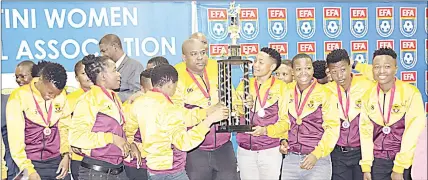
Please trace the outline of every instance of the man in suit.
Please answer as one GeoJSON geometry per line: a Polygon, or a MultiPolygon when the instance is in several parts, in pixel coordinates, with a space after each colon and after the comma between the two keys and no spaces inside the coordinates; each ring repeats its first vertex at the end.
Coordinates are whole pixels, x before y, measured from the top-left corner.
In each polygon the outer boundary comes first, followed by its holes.
{"type": "Polygon", "coordinates": [[[144,68],[142,64],[136,60],[132,59],[125,54],[123,50],[121,40],[117,35],[113,34],[107,34],[100,40],[99,45],[100,51],[103,56],[106,56],[113,60],[116,64],[117,71],[121,74],[121,83],[119,91],[118,89],[118,94],[123,103],[134,93],[140,90],[140,75],[144,68]]]}
{"type": "Polygon", "coordinates": [[[19,173],[19,169],[15,163],[14,162],[11,156],[9,146],[7,134],[6,117],[6,112],[5,114],[6,109],[6,105],[9,97],[9,95],[7,95],[1,94],[1,131],[4,144],[5,147],[1,147],[5,149],[5,155],[4,160],[6,161],[6,165],[8,169],[8,179],[12,179],[19,173]]]}

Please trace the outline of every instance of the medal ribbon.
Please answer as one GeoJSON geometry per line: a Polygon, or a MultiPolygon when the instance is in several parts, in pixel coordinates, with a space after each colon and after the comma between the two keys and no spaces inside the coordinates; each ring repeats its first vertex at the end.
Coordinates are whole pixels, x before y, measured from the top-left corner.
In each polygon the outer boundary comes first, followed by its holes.
{"type": "MultiPolygon", "coordinates": [[[[378,107],[381,112],[383,121],[385,124],[386,126],[389,123],[390,119],[391,112],[394,98],[395,94],[395,91],[396,87],[394,82],[393,88],[392,86],[390,97],[388,109],[388,115],[386,121],[384,115],[384,111],[382,112],[381,106],[379,102],[380,98],[379,96],[380,92],[380,87],[378,83],[377,89],[378,105],[378,107]]],[[[385,102],[385,99],[384,100],[385,102]]]]}
{"type": "Polygon", "coordinates": [[[349,121],[349,115],[348,117],[350,106],[350,87],[346,90],[344,91],[349,93],[347,93],[346,102],[346,111],[345,111],[342,100],[342,94],[339,84],[337,84],[338,97],[339,101],[339,102],[341,106],[342,111],[346,119],[349,121]]]}
{"type": "Polygon", "coordinates": [[[266,104],[267,100],[270,90],[273,85],[275,81],[275,79],[276,78],[272,77],[270,86],[266,91],[262,102],[261,99],[259,89],[257,85],[258,85],[257,80],[258,79],[255,79],[254,84],[255,89],[256,93],[256,95],[261,106],[261,108],[264,108],[265,104],[266,104]]]}
{"type": "MultiPolygon", "coordinates": [[[[298,97],[298,94],[297,85],[295,86],[294,95],[294,100],[295,106],[297,117],[300,117],[301,113],[302,114],[304,107],[305,106],[308,99],[310,95],[315,87],[315,86],[317,83],[316,79],[315,81],[314,79],[314,83],[313,83],[305,96],[303,101],[302,104],[301,103],[299,107],[298,100],[297,101],[298,97]]],[[[303,96],[303,93],[302,94],[303,96]]]]}
{"type": "Polygon", "coordinates": [[[204,77],[206,84],[207,87],[206,91],[195,77],[193,73],[191,73],[186,67],[186,70],[192,79],[196,84],[200,90],[207,99],[210,99],[210,83],[208,78],[206,69],[204,69],[204,75],[203,79],[204,77]]]}
{"type": "Polygon", "coordinates": [[[31,86],[30,88],[32,95],[34,101],[38,112],[47,126],[48,128],[50,125],[52,113],[52,101],[50,104],[48,112],[48,116],[46,120],[45,118],[42,111],[40,106],[36,99],[35,98],[32,88],[31,86]]]}
{"type": "Polygon", "coordinates": [[[113,91],[111,94],[109,93],[108,92],[104,87],[99,86],[105,95],[111,100],[112,100],[118,109],[120,116],[122,122],[125,123],[125,120],[124,115],[122,111],[121,105],[117,102],[116,98],[114,98],[115,96],[113,91]]]}
{"type": "Polygon", "coordinates": [[[164,95],[167,100],[172,104],[173,104],[173,103],[169,96],[162,92],[156,88],[153,88],[152,91],[155,92],[162,93],[160,94],[164,95]]]}

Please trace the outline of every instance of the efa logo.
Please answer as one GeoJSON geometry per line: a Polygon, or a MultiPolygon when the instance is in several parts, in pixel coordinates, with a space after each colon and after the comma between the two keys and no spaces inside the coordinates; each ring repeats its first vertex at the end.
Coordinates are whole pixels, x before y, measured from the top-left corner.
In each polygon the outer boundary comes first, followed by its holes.
{"type": "Polygon", "coordinates": [[[336,38],[341,34],[342,30],[342,16],[341,7],[324,7],[323,10],[323,27],[324,33],[327,37],[332,38],[336,38]]]}
{"type": "Polygon", "coordinates": [[[270,42],[269,45],[269,47],[277,50],[280,54],[282,59],[288,59],[288,42],[270,42]]]}
{"type": "Polygon", "coordinates": [[[241,56],[245,57],[250,60],[254,60],[256,55],[258,54],[259,50],[259,44],[257,43],[244,43],[240,44],[241,48],[240,46],[241,52],[241,56]]]}
{"type": "Polygon", "coordinates": [[[268,8],[267,10],[268,24],[268,32],[270,36],[274,39],[279,40],[283,39],[286,36],[288,27],[287,18],[287,9],[285,8],[268,8]]]}
{"type": "Polygon", "coordinates": [[[425,30],[428,35],[428,8],[425,8],[425,30]]]}
{"type": "Polygon", "coordinates": [[[425,39],[425,59],[427,66],[428,64],[428,39],[425,39]]]}
{"type": "Polygon", "coordinates": [[[315,8],[311,7],[313,8],[296,8],[296,13],[297,21],[296,19],[297,26],[296,24],[298,34],[301,38],[306,39],[312,38],[315,33],[316,26],[315,25],[315,8]]]}
{"type": "Polygon", "coordinates": [[[400,61],[402,65],[405,69],[410,69],[414,67],[416,65],[417,61],[417,40],[415,39],[401,39],[400,42],[400,61]]]}
{"type": "Polygon", "coordinates": [[[368,8],[350,8],[350,27],[351,33],[354,37],[358,38],[362,38],[363,37],[367,34],[368,30],[368,8]]]}
{"type": "Polygon", "coordinates": [[[359,40],[355,41],[350,41],[351,56],[351,60],[352,59],[361,63],[367,64],[369,59],[368,52],[369,47],[368,46],[368,40],[359,40]]]}
{"type": "Polygon", "coordinates": [[[207,8],[208,24],[208,32],[211,38],[217,41],[219,41],[223,40],[227,37],[228,33],[227,28],[228,30],[228,16],[227,9],[225,8],[207,8]]]}
{"type": "Polygon", "coordinates": [[[303,53],[308,55],[311,56],[312,60],[316,60],[316,42],[312,41],[314,42],[297,42],[297,54],[303,53]]]}
{"type": "Polygon", "coordinates": [[[241,8],[240,11],[240,15],[239,13],[240,22],[241,36],[246,40],[254,40],[257,36],[259,32],[259,22],[258,18],[259,18],[258,12],[258,8],[241,8]]]}
{"type": "Polygon", "coordinates": [[[228,44],[211,44],[210,43],[209,48],[210,57],[214,59],[224,59],[229,56],[229,51],[228,44]]]}
{"type": "Polygon", "coordinates": [[[425,92],[428,97],[428,70],[426,70],[425,73],[425,92]]]}
{"type": "Polygon", "coordinates": [[[342,41],[324,41],[324,59],[326,59],[327,55],[332,51],[336,49],[342,49],[342,41]]]}
{"type": "Polygon", "coordinates": [[[405,82],[409,83],[415,86],[417,86],[417,71],[402,71],[401,74],[401,79],[404,83],[405,82]]]}
{"type": "Polygon", "coordinates": [[[385,40],[377,40],[377,49],[383,48],[387,48],[394,49],[394,40],[392,39],[389,39],[385,40]]]}
{"type": "Polygon", "coordinates": [[[392,7],[377,7],[376,10],[376,29],[378,34],[382,37],[388,37],[393,33],[394,29],[394,8],[392,7]]]}
{"type": "Polygon", "coordinates": [[[403,36],[407,37],[411,37],[416,33],[417,27],[417,8],[415,7],[400,7],[400,30],[403,36]]]}

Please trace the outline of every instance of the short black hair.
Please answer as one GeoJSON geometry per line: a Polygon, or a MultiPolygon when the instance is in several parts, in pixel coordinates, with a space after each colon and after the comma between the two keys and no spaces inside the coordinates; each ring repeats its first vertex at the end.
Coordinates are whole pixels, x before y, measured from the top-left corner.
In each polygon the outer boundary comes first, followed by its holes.
{"type": "Polygon", "coordinates": [[[334,64],[341,61],[346,61],[349,66],[350,64],[350,59],[348,54],[346,50],[344,49],[335,49],[328,54],[326,58],[327,64],[334,64]]]}
{"type": "Polygon", "coordinates": [[[41,78],[50,82],[51,83],[53,83],[56,88],[60,90],[63,90],[66,84],[67,80],[67,76],[65,68],[61,65],[57,63],[49,62],[47,62],[45,66],[43,68],[40,73],[41,78]]]}
{"type": "Polygon", "coordinates": [[[102,56],[97,57],[91,53],[83,58],[82,62],[85,66],[85,72],[90,80],[96,85],[97,85],[96,80],[99,73],[103,71],[107,68],[107,64],[108,60],[111,60],[108,57],[102,56]]]}
{"type": "Polygon", "coordinates": [[[150,59],[149,59],[147,64],[153,64],[154,67],[162,64],[169,64],[168,60],[165,57],[161,56],[158,56],[154,57],[150,59]]]}
{"type": "Polygon", "coordinates": [[[77,70],[81,68],[82,68],[83,64],[83,60],[81,60],[77,62],[74,67],[74,70],[76,77],[78,74],[77,70]]]}
{"type": "Polygon", "coordinates": [[[140,74],[140,79],[143,78],[150,78],[151,73],[153,69],[154,68],[150,68],[145,70],[140,74]]]}
{"type": "Polygon", "coordinates": [[[381,48],[377,50],[373,53],[373,59],[377,56],[384,55],[388,55],[392,57],[394,59],[398,58],[397,57],[397,56],[396,52],[393,49],[389,48],[381,48]]]}
{"type": "Polygon", "coordinates": [[[178,73],[176,69],[172,66],[168,64],[165,64],[154,67],[153,69],[150,76],[153,87],[159,87],[164,85],[169,82],[170,82],[174,83],[178,81],[178,73]]]}
{"type": "Polygon", "coordinates": [[[268,47],[263,47],[261,50],[261,52],[265,52],[267,54],[272,58],[275,60],[276,68],[272,71],[276,71],[279,67],[281,64],[281,56],[279,52],[275,49],[268,47]]]}
{"type": "Polygon", "coordinates": [[[33,61],[29,60],[23,60],[25,61],[21,61],[17,66],[17,67],[20,66],[30,66],[31,67],[35,65],[35,63],[33,61]]]}
{"type": "Polygon", "coordinates": [[[293,63],[291,63],[292,67],[294,66],[294,62],[298,59],[304,59],[302,58],[306,59],[310,59],[312,63],[313,60],[310,56],[304,53],[301,53],[296,55],[292,58],[291,62],[293,63]]]}
{"type": "Polygon", "coordinates": [[[313,64],[314,69],[314,73],[313,77],[315,77],[317,79],[322,79],[326,77],[327,76],[326,71],[326,61],[322,60],[316,60],[318,61],[314,61],[313,64]]]}
{"type": "Polygon", "coordinates": [[[33,65],[31,75],[32,73],[32,77],[40,77],[41,74],[40,74],[43,68],[49,63],[50,63],[50,62],[43,60],[42,60],[37,63],[38,64],[33,65]]]}

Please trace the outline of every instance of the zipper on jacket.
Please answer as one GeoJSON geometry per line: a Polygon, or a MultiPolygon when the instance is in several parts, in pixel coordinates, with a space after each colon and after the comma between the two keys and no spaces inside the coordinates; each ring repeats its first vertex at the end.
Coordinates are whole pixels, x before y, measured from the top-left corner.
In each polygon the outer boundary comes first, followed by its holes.
{"type": "MultiPolygon", "coordinates": [[[[44,151],[46,146],[45,141],[45,135],[43,130],[42,129],[42,134],[43,136],[42,141],[43,145],[41,153],[41,158],[39,159],[43,160],[43,151],[44,151]]],[[[44,104],[45,106],[45,110],[48,114],[49,113],[47,107],[46,108],[47,103],[45,100],[44,104]]]]}
{"type": "MultiPolygon", "coordinates": [[[[382,116],[384,117],[381,119],[384,119],[385,108],[385,104],[386,94],[384,94],[383,105],[382,116]]],[[[382,152],[384,149],[384,143],[386,136],[387,135],[383,133],[382,146],[382,152]]],[[[389,157],[389,156],[387,153],[388,157],[389,157]]],[[[386,126],[385,122],[384,123],[386,126]]]]}
{"type": "MultiPolygon", "coordinates": [[[[349,117],[349,111],[347,115],[348,117],[347,118],[349,119],[347,119],[350,125],[349,128],[345,129],[348,130],[347,139],[347,146],[350,147],[349,142],[349,136],[351,132],[351,126],[352,128],[351,123],[349,117]]],[[[348,97],[348,95],[346,90],[345,93],[347,99],[348,97]]],[[[347,108],[349,108],[348,106],[347,108]]]]}

